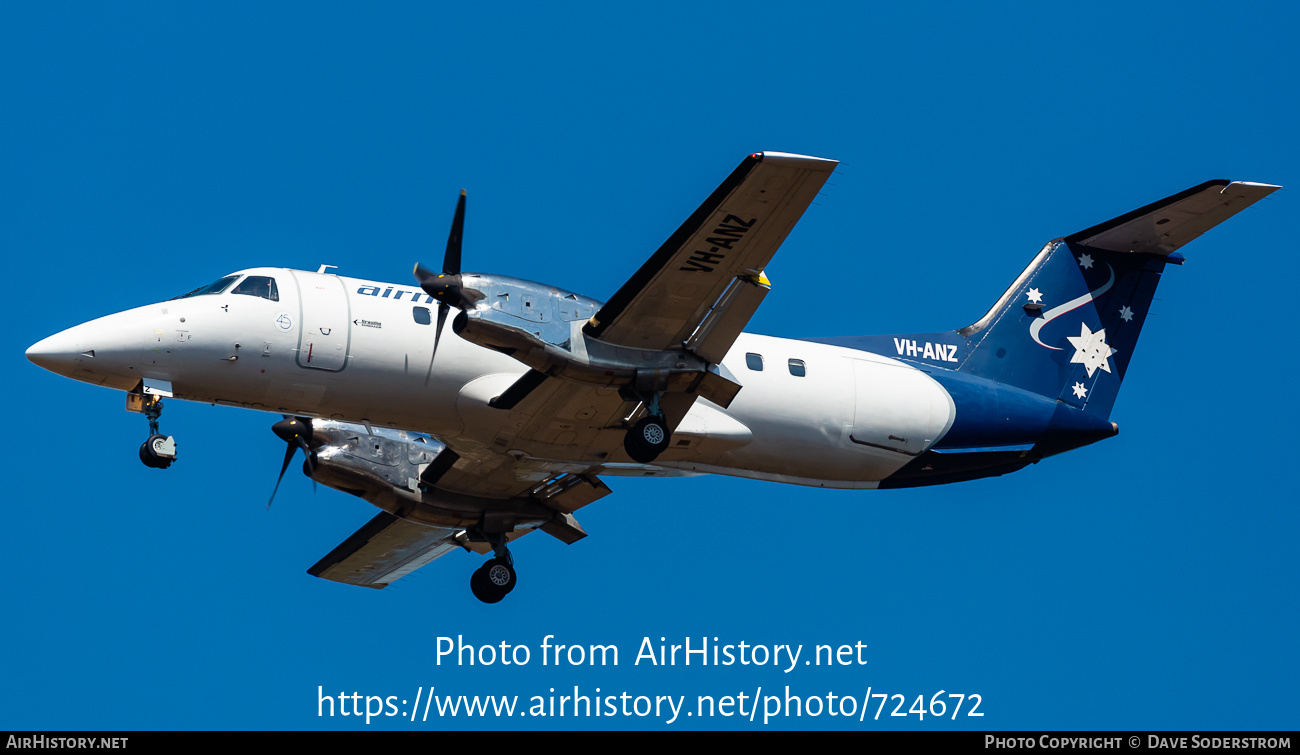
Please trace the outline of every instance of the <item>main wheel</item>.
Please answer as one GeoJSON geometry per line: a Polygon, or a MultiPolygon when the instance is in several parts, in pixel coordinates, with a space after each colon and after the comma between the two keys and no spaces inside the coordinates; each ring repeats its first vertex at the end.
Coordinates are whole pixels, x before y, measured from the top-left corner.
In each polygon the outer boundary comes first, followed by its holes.
{"type": "Polygon", "coordinates": [[[159,434],[154,434],[141,445],[139,452],[140,460],[148,467],[159,469],[167,469],[173,462],[175,458],[165,458],[158,455],[158,450],[166,440],[166,436],[159,434]]]}
{"type": "Polygon", "coordinates": [[[516,573],[512,566],[502,559],[495,558],[490,560],[472,574],[470,582],[471,589],[476,598],[485,603],[495,603],[501,600],[514,589],[517,581],[516,573]]]}
{"type": "Polygon", "coordinates": [[[487,584],[487,579],[485,571],[481,568],[475,570],[471,576],[470,583],[471,590],[476,598],[485,603],[494,603],[500,600],[500,596],[493,599],[491,589],[487,584]]]}
{"type": "Polygon", "coordinates": [[[624,439],[625,450],[632,459],[640,463],[651,463],[669,446],[670,434],[666,425],[661,418],[652,415],[644,417],[629,430],[624,439]]]}
{"type": "Polygon", "coordinates": [[[516,572],[508,562],[499,558],[494,558],[485,564],[484,569],[488,580],[495,589],[502,591],[503,595],[508,594],[515,588],[517,579],[516,572]]]}

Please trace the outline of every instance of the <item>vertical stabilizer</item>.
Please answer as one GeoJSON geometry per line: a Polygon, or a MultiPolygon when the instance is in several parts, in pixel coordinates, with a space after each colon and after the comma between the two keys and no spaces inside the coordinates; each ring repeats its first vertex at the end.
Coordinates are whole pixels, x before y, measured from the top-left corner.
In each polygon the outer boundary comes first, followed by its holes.
{"type": "Polygon", "coordinates": [[[1108,417],[1133,354],[1163,270],[1170,264],[1182,264],[1183,256],[1175,250],[1280,187],[1264,184],[1215,179],[1047,245],[984,317],[956,334],[964,338],[959,371],[1009,384],[1060,401],[1102,418],[1108,417]]]}
{"type": "Polygon", "coordinates": [[[1166,255],[1106,251],[1058,240],[1049,244],[984,320],[958,332],[968,339],[968,354],[958,371],[992,379],[1058,400],[1104,417],[1108,416],[1136,345],[1162,272],[1168,263],[1166,255]]]}

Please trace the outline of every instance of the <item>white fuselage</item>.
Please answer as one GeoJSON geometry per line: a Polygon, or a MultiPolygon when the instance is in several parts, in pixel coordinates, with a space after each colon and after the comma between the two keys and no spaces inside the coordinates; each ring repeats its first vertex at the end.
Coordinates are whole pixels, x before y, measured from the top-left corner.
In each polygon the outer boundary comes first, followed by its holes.
{"type": "MultiPolygon", "coordinates": [[[[32,347],[29,354],[38,364],[83,381],[131,391],[142,379],[166,381],[177,398],[282,413],[360,422],[424,432],[463,446],[488,445],[511,413],[485,405],[528,369],[510,357],[467,342],[445,327],[432,366],[437,305],[416,288],[300,271],[264,268],[240,273],[275,277],[279,301],[228,292],[167,301],[100,318],[60,333],[32,347]]],[[[716,473],[807,485],[869,489],[935,444],[952,425],[956,410],[950,395],[926,373],[904,363],[866,352],[804,341],[742,334],[722,363],[743,387],[727,410],[699,398],[673,436],[694,441],[668,450],[653,465],[668,470],[716,473]],[[762,370],[752,369],[749,354],[761,356],[762,370]],[[790,360],[802,361],[804,375],[796,375],[790,360]]],[[[601,474],[631,473],[642,466],[630,463],[606,465],[601,474]]]]}

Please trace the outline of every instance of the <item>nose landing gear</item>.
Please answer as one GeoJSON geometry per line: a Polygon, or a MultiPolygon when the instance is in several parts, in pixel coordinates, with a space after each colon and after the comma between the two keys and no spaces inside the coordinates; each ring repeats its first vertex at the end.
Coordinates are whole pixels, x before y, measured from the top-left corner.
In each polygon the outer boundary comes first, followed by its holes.
{"type": "MultiPolygon", "coordinates": [[[[139,451],[140,461],[150,468],[167,469],[177,458],[176,443],[174,437],[162,435],[159,431],[158,421],[163,408],[161,399],[154,395],[140,395],[141,411],[149,421],[150,436],[141,446],[139,451]]],[[[133,396],[128,395],[128,408],[133,396]]]]}

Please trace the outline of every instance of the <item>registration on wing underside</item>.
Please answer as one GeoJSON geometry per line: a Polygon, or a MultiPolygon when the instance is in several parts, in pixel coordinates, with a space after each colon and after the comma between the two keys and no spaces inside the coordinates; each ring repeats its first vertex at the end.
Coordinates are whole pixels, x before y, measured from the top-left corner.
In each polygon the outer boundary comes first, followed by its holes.
{"type": "Polygon", "coordinates": [[[647,349],[678,348],[697,328],[727,288],[738,278],[755,276],[763,270],[837,165],[835,161],[777,153],[759,153],[746,158],[737,168],[610,299],[583,329],[587,335],[618,345],[647,349]]]}
{"type": "Polygon", "coordinates": [[[757,219],[752,217],[748,222],[733,214],[728,214],[720,225],[711,232],[715,235],[706,239],[705,243],[710,245],[708,251],[696,251],[686,260],[686,264],[678,269],[688,272],[715,272],[717,266],[725,260],[728,252],[733,249],[733,245],[742,239],[747,231],[753,226],[757,219]]]}

